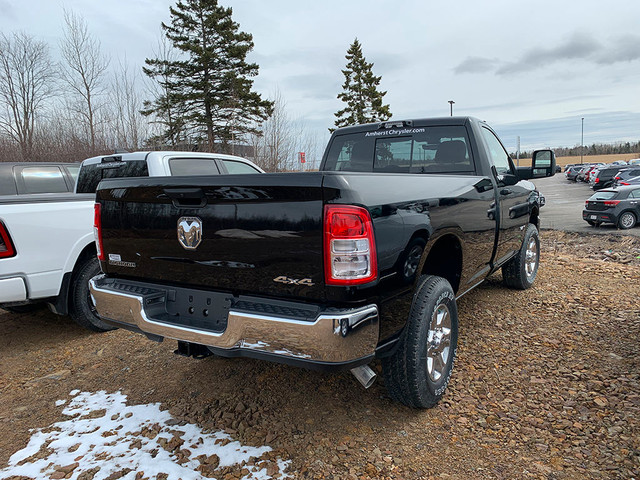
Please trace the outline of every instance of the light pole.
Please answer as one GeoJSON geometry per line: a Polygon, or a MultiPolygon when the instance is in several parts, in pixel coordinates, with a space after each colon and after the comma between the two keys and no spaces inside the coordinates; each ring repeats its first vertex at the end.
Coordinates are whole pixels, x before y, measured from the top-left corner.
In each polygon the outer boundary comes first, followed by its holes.
{"type": "Polygon", "coordinates": [[[452,100],[449,100],[448,102],[450,105],[450,116],[453,116],[453,104],[456,103],[452,100]]]}
{"type": "Polygon", "coordinates": [[[583,164],[583,160],[584,140],[584,117],[582,117],[581,120],[581,164],[583,164]]]}

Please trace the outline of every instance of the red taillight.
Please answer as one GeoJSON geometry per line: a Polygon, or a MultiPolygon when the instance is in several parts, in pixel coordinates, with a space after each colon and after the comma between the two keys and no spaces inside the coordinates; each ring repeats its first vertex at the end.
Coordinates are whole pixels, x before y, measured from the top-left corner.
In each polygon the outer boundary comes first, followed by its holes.
{"type": "Polygon", "coordinates": [[[377,279],[377,262],[372,220],[368,211],[360,207],[344,205],[326,205],[324,212],[324,241],[325,281],[326,285],[354,285],[367,283],[377,279]]]}
{"type": "Polygon", "coordinates": [[[101,204],[97,203],[94,206],[94,236],[96,247],[97,252],[97,256],[100,261],[105,261],[102,239],[101,214],[101,204]]]}
{"type": "Polygon", "coordinates": [[[606,200],[608,201],[604,201],[604,205],[607,206],[615,206],[619,204],[621,202],[618,200],[606,200]]]}
{"type": "Polygon", "coordinates": [[[619,180],[622,178],[618,176],[617,177],[616,175],[615,180],[619,180]]]}
{"type": "Polygon", "coordinates": [[[595,179],[595,183],[599,183],[599,179],[597,176],[595,179]]]}
{"type": "Polygon", "coordinates": [[[10,237],[8,232],[4,224],[0,220],[0,258],[7,258],[12,257],[16,255],[16,251],[10,237]]]}
{"type": "Polygon", "coordinates": [[[588,199],[586,202],[585,200],[585,208],[588,208],[589,204],[589,203],[588,199]]]}
{"type": "Polygon", "coordinates": [[[619,181],[620,185],[630,185],[630,183],[624,182],[621,181],[620,183],[619,181]]]}

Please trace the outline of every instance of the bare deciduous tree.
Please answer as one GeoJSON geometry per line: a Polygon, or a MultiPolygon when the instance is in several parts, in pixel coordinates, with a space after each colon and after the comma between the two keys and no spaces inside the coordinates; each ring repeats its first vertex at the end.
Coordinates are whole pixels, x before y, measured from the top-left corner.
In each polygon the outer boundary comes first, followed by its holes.
{"type": "Polygon", "coordinates": [[[47,101],[52,95],[53,90],[52,85],[55,78],[55,69],[51,61],[47,45],[23,33],[15,33],[10,37],[0,33],[0,129],[10,136],[14,141],[18,142],[23,162],[32,160],[33,153],[34,135],[37,121],[47,101]]]}
{"type": "Polygon", "coordinates": [[[100,42],[89,34],[86,22],[79,16],[65,9],[64,14],[65,28],[63,38],[60,43],[61,52],[65,65],[63,72],[63,77],[76,99],[73,107],[77,115],[82,119],[90,139],[92,149],[96,148],[96,128],[98,113],[102,106],[98,100],[105,90],[105,73],[109,64],[108,58],[101,53],[100,42]]]}
{"type": "Polygon", "coordinates": [[[112,111],[111,116],[114,126],[116,146],[133,150],[139,149],[149,133],[148,124],[141,112],[143,104],[140,94],[140,76],[137,71],[130,69],[125,58],[124,62],[120,62],[111,84],[111,99],[112,111]]]}
{"type": "Polygon", "coordinates": [[[252,147],[254,154],[253,160],[268,172],[297,171],[303,169],[312,169],[317,155],[317,138],[307,128],[302,120],[291,118],[286,109],[286,102],[280,91],[276,90],[272,99],[274,105],[271,117],[262,124],[262,133],[250,135],[248,142],[252,147]],[[298,156],[298,152],[305,152],[308,164],[300,165],[298,156]]]}

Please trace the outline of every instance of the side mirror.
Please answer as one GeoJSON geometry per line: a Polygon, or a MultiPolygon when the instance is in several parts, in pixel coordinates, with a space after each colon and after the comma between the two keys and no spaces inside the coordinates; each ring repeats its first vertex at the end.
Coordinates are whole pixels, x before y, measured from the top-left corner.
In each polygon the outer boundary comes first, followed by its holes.
{"type": "Polygon", "coordinates": [[[518,175],[509,174],[505,174],[503,175],[499,175],[498,177],[498,181],[499,185],[504,186],[510,186],[514,185],[518,183],[520,179],[518,175]]]}
{"type": "Polygon", "coordinates": [[[520,179],[526,179],[541,178],[553,176],[556,172],[556,160],[554,152],[548,149],[543,150],[537,150],[533,152],[532,161],[532,167],[518,167],[518,175],[520,179]]]}

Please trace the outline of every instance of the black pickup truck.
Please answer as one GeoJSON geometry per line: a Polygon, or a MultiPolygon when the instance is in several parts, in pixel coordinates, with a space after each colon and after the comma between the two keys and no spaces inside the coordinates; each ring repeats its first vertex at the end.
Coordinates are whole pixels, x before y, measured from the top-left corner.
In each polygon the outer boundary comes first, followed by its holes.
{"type": "Polygon", "coordinates": [[[456,353],[458,324],[456,300],[501,267],[505,285],[523,290],[533,284],[539,264],[539,211],[545,200],[527,179],[554,175],[556,158],[551,150],[535,151],[531,167],[516,169],[497,136],[487,124],[468,116],[359,125],[335,130],[329,142],[319,172],[215,176],[195,178],[143,178],[103,180],[98,187],[95,230],[103,273],[89,282],[99,316],[114,325],[139,332],[154,340],[178,339],[178,353],[201,356],[212,353],[227,357],[245,356],[322,369],[351,369],[365,387],[376,377],[368,363],[380,357],[388,390],[392,398],[414,407],[433,407],[447,387],[456,353]]]}

